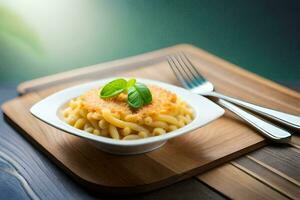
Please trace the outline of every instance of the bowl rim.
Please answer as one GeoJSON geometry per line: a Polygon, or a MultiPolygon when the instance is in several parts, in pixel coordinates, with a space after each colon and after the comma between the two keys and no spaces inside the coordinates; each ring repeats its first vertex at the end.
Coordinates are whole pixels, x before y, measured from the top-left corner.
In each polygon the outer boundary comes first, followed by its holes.
{"type": "MultiPolygon", "coordinates": [[[[224,109],[219,106],[215,103],[208,99],[200,95],[191,92],[183,88],[167,83],[155,80],[146,79],[142,78],[135,78],[139,81],[148,84],[152,84],[157,85],[162,88],[170,91],[175,93],[176,95],[185,100],[194,111],[194,117],[193,121],[183,127],[165,134],[157,136],[133,140],[118,140],[101,136],[98,136],[76,128],[68,124],[59,117],[58,110],[67,102],[61,100],[60,105],[55,105],[55,113],[54,111],[50,114],[56,113],[55,116],[51,116],[51,120],[47,120],[47,118],[41,115],[42,112],[37,109],[44,107],[47,103],[65,93],[74,91],[77,95],[76,90],[82,88],[91,89],[98,85],[98,88],[102,83],[110,81],[120,77],[111,77],[109,78],[101,79],[94,81],[81,84],[70,87],[54,93],[43,99],[34,104],[30,109],[30,113],[35,117],[51,126],[56,128],[69,134],[76,136],[96,142],[103,143],[108,145],[125,146],[135,146],[148,144],[158,142],[165,141],[175,137],[189,133],[211,122],[220,117],[225,113],[224,109]],[[196,98],[202,101],[215,108],[213,116],[209,119],[204,122],[197,124],[197,122],[201,122],[199,116],[198,110],[195,105],[192,105],[187,98],[183,97],[182,93],[188,94],[188,96],[196,98]]],[[[67,101],[71,100],[75,97],[69,97],[67,101]]],[[[83,93],[81,93],[76,96],[78,96],[83,93]]]]}

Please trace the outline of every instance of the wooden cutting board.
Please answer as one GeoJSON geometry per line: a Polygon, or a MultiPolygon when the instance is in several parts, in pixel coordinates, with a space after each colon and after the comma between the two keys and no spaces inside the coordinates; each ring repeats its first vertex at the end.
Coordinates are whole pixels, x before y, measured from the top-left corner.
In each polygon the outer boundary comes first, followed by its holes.
{"type": "Polygon", "coordinates": [[[57,91],[76,84],[111,76],[140,77],[159,80],[178,85],[179,84],[170,69],[166,60],[167,55],[180,51],[185,52],[204,75],[215,84],[217,91],[256,103],[295,114],[300,114],[300,94],[235,66],[200,49],[189,45],[179,45],[172,47],[133,57],[111,62],[83,68],[26,82],[17,87],[21,96],[5,103],[2,108],[9,121],[23,134],[64,170],[85,187],[89,189],[101,192],[120,193],[135,193],[147,191],[162,187],[176,182],[200,173],[265,145],[266,141],[250,127],[228,112],[221,118],[208,125],[186,135],[170,140],[166,145],[159,149],[145,154],[132,156],[115,156],[100,151],[83,139],[67,134],[48,125],[31,116],[29,110],[32,105],[40,100],[57,91]]]}

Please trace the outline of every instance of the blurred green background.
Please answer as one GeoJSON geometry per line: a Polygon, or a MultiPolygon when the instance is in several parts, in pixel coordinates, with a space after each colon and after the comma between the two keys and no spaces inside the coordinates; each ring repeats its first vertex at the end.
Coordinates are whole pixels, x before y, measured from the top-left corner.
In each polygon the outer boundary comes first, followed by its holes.
{"type": "Polygon", "coordinates": [[[0,0],[0,84],[15,84],[22,81],[71,69],[138,54],[180,43],[189,43],[195,45],[260,75],[281,83],[300,84],[300,5],[298,1],[253,0],[249,1],[191,0],[125,0],[121,1],[81,0],[0,0]]]}

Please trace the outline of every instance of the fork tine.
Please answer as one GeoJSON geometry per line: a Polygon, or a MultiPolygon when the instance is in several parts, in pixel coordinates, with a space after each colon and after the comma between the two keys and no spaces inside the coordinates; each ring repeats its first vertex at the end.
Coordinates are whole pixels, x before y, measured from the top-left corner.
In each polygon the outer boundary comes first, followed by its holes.
{"type": "Polygon", "coordinates": [[[193,76],[191,75],[187,69],[187,68],[184,63],[180,62],[181,58],[180,59],[180,55],[176,55],[176,53],[173,57],[173,61],[175,62],[176,61],[178,68],[180,68],[183,73],[184,73],[187,80],[190,84],[191,85],[194,87],[198,85],[196,84],[195,84],[193,76]]]}
{"type": "Polygon", "coordinates": [[[198,85],[199,84],[198,82],[198,78],[197,74],[194,73],[194,72],[188,64],[184,61],[183,56],[179,53],[178,55],[179,59],[183,65],[182,67],[187,74],[190,74],[189,78],[190,77],[191,77],[190,79],[192,82],[193,83],[198,85]],[[187,71],[189,72],[186,72],[187,71]]]}
{"type": "Polygon", "coordinates": [[[182,60],[190,71],[194,71],[192,72],[191,73],[195,76],[196,74],[196,81],[198,81],[198,83],[201,83],[206,80],[201,74],[198,69],[197,69],[186,55],[184,52],[181,52],[182,56],[181,59],[183,56],[185,61],[186,59],[186,62],[183,61],[183,58],[182,60]],[[202,80],[199,80],[200,79],[202,80]]]}
{"type": "Polygon", "coordinates": [[[183,77],[185,77],[186,82],[188,82],[190,86],[190,87],[194,87],[196,86],[193,80],[193,78],[187,70],[185,66],[180,61],[179,56],[175,54],[172,58],[174,62],[179,70],[179,71],[183,77]]]}
{"type": "Polygon", "coordinates": [[[182,84],[185,86],[183,87],[190,88],[194,87],[189,83],[191,82],[187,81],[184,75],[176,63],[175,63],[173,58],[171,57],[173,56],[168,56],[167,59],[170,66],[176,77],[181,83],[182,84]]]}
{"type": "Polygon", "coordinates": [[[194,81],[195,80],[193,76],[189,71],[185,65],[186,64],[182,62],[180,58],[180,56],[175,54],[174,56],[173,54],[173,60],[175,64],[176,64],[178,69],[180,70],[184,77],[186,82],[190,85],[190,88],[193,88],[199,86],[197,85],[199,84],[194,81]]]}

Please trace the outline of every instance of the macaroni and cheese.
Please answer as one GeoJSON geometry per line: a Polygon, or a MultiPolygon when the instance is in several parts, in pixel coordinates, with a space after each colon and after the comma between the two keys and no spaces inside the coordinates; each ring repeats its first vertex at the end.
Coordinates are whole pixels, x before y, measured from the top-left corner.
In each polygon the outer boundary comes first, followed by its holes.
{"type": "Polygon", "coordinates": [[[123,93],[115,97],[104,99],[99,98],[99,92],[97,89],[93,89],[78,97],[69,101],[67,105],[62,111],[62,115],[67,123],[74,127],[99,136],[107,137],[119,140],[127,140],[138,139],[161,135],[180,128],[190,123],[193,119],[193,112],[189,105],[174,94],[166,90],[156,86],[150,85],[149,88],[152,94],[152,102],[138,109],[131,108],[126,102],[127,98],[127,94],[123,93]]]}

